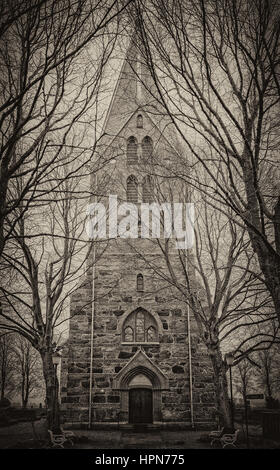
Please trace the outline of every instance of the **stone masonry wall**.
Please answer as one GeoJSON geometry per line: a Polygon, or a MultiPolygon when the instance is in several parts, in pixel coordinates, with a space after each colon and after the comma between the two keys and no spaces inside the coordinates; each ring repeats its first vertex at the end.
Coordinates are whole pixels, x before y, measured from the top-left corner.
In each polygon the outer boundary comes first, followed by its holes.
{"type": "MultiPolygon", "coordinates": [[[[169,390],[161,393],[162,422],[181,422],[190,423],[190,399],[187,322],[185,305],[177,299],[169,285],[158,279],[135,251],[135,245],[130,248],[126,241],[120,240],[112,242],[98,263],[95,272],[95,298],[94,321],[92,417],[93,422],[118,422],[120,409],[120,392],[113,390],[112,383],[115,376],[122,369],[138,350],[139,344],[127,345],[122,343],[121,332],[117,329],[123,315],[139,306],[158,315],[162,326],[158,345],[141,345],[142,349],[169,379],[169,390]],[[136,276],[139,271],[144,275],[145,289],[143,293],[136,291],[136,276]]],[[[83,423],[88,422],[89,392],[91,309],[91,279],[83,282],[72,298],[71,309],[73,316],[70,325],[67,392],[64,387],[62,399],[66,422],[83,423]]],[[[191,321],[191,328],[194,412],[196,424],[213,422],[214,410],[214,394],[211,367],[205,347],[199,340],[194,321],[191,321]]],[[[146,256],[155,257],[155,247],[147,240],[135,240],[137,251],[145,250],[146,256]]]]}

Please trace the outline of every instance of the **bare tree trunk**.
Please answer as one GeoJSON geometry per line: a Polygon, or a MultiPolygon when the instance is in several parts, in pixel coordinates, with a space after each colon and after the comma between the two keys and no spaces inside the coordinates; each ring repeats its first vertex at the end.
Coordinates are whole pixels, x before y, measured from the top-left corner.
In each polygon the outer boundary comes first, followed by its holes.
{"type": "Polygon", "coordinates": [[[5,395],[5,383],[3,380],[1,383],[1,395],[0,399],[3,400],[5,395]]]}
{"type": "Polygon", "coordinates": [[[59,404],[57,390],[57,381],[56,374],[52,359],[52,352],[48,350],[40,351],[43,363],[43,372],[45,381],[46,389],[47,418],[47,423],[48,429],[57,431],[60,427],[59,404]]]}
{"type": "Polygon", "coordinates": [[[1,168],[2,172],[1,179],[0,200],[0,256],[2,255],[4,247],[5,242],[4,229],[4,221],[6,214],[6,201],[7,189],[8,175],[5,179],[5,172],[4,168],[1,168]]]}
{"type": "Polygon", "coordinates": [[[22,380],[21,387],[21,392],[22,408],[25,409],[26,407],[24,394],[25,382],[24,377],[22,380]]]}
{"type": "MultiPolygon", "coordinates": [[[[30,375],[30,370],[27,369],[27,372],[24,378],[23,385],[23,408],[25,409],[27,406],[29,398],[30,390],[30,380],[29,373],[30,375]]],[[[28,367],[28,364],[27,365],[28,367]]]]}
{"type": "Polygon", "coordinates": [[[24,401],[24,408],[26,408],[28,403],[29,395],[29,391],[27,388],[24,401]]]}
{"type": "Polygon", "coordinates": [[[29,396],[29,392],[27,388],[26,387],[25,393],[23,393],[22,403],[22,407],[25,409],[26,409],[28,402],[29,396]]]}
{"type": "Polygon", "coordinates": [[[277,251],[279,247],[277,242],[279,237],[279,222],[278,213],[279,209],[277,204],[275,208],[275,216],[274,225],[276,246],[276,250],[270,245],[262,228],[261,223],[259,204],[255,187],[254,174],[251,167],[250,160],[250,156],[245,153],[246,159],[243,171],[244,179],[247,195],[248,206],[250,209],[247,213],[247,221],[254,229],[252,230],[249,225],[248,231],[253,249],[257,254],[260,267],[265,278],[266,286],[270,293],[275,307],[275,311],[280,322],[280,257],[277,251]]]}
{"type": "Polygon", "coordinates": [[[221,352],[219,349],[210,347],[208,345],[208,349],[210,356],[212,364],[214,376],[214,383],[219,420],[221,424],[227,427],[231,427],[231,414],[230,403],[228,393],[228,388],[226,376],[226,367],[223,361],[221,352]]]}
{"type": "Polygon", "coordinates": [[[265,379],[266,386],[267,396],[270,400],[272,397],[272,390],[269,371],[266,367],[265,375],[266,373],[266,381],[265,379]]]}

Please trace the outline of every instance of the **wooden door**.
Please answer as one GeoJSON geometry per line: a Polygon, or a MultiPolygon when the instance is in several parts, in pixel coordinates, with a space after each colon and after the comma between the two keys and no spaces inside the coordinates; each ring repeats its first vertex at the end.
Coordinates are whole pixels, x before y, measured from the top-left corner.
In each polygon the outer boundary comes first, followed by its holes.
{"type": "Polygon", "coordinates": [[[129,423],[152,423],[153,421],[152,393],[152,389],[145,389],[138,388],[134,389],[129,389],[129,423]]]}

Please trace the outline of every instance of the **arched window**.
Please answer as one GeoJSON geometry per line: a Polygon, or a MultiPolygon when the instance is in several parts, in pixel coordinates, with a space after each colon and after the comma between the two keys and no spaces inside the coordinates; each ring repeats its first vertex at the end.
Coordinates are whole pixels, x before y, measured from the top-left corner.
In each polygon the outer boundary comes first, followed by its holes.
{"type": "Polygon", "coordinates": [[[137,291],[139,292],[143,292],[144,290],[144,279],[142,274],[138,274],[137,277],[137,283],[135,284],[137,284],[136,288],[137,286],[137,291]]]}
{"type": "Polygon", "coordinates": [[[137,117],[137,128],[143,128],[143,117],[140,113],[137,117]]]}
{"type": "Polygon", "coordinates": [[[134,175],[130,175],[127,179],[127,200],[128,202],[137,203],[138,201],[138,183],[137,179],[134,175]]]}
{"type": "Polygon", "coordinates": [[[133,164],[137,164],[138,160],[137,151],[137,141],[135,137],[130,137],[127,142],[127,163],[128,165],[133,164]]]}
{"type": "Polygon", "coordinates": [[[132,327],[129,326],[125,328],[124,333],[124,341],[127,342],[133,342],[134,340],[134,333],[132,327]]]}
{"type": "Polygon", "coordinates": [[[123,328],[123,332],[122,337],[124,342],[128,342],[153,343],[158,342],[158,333],[157,324],[153,316],[147,311],[143,309],[138,308],[127,317],[124,323],[123,328]]]}
{"type": "Polygon", "coordinates": [[[151,158],[153,150],[153,144],[152,139],[148,136],[146,136],[142,141],[142,157],[143,161],[149,161],[151,158]]]}
{"type": "Polygon", "coordinates": [[[142,187],[142,198],[143,202],[148,203],[152,202],[153,200],[153,182],[151,176],[147,175],[147,176],[143,178],[142,187]]]}

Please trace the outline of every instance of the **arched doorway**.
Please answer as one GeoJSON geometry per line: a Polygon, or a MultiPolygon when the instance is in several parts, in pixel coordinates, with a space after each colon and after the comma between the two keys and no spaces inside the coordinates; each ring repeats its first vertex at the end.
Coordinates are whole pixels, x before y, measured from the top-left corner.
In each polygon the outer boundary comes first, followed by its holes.
{"type": "Polygon", "coordinates": [[[135,424],[144,423],[153,423],[153,399],[152,384],[150,380],[146,375],[142,373],[137,373],[130,381],[128,385],[129,391],[129,423],[135,424]]]}
{"type": "Polygon", "coordinates": [[[138,350],[134,357],[124,366],[114,379],[113,384],[113,388],[121,391],[120,414],[120,423],[136,422],[143,423],[143,422],[156,424],[162,421],[161,404],[161,390],[169,390],[168,380],[158,367],[150,360],[142,350],[138,350]],[[140,413],[145,416],[140,418],[140,413]],[[139,421],[144,418],[146,421],[139,421]]]}
{"type": "Polygon", "coordinates": [[[153,423],[153,408],[152,403],[153,399],[152,394],[152,390],[147,388],[133,388],[129,390],[129,423],[135,424],[153,423]]]}

